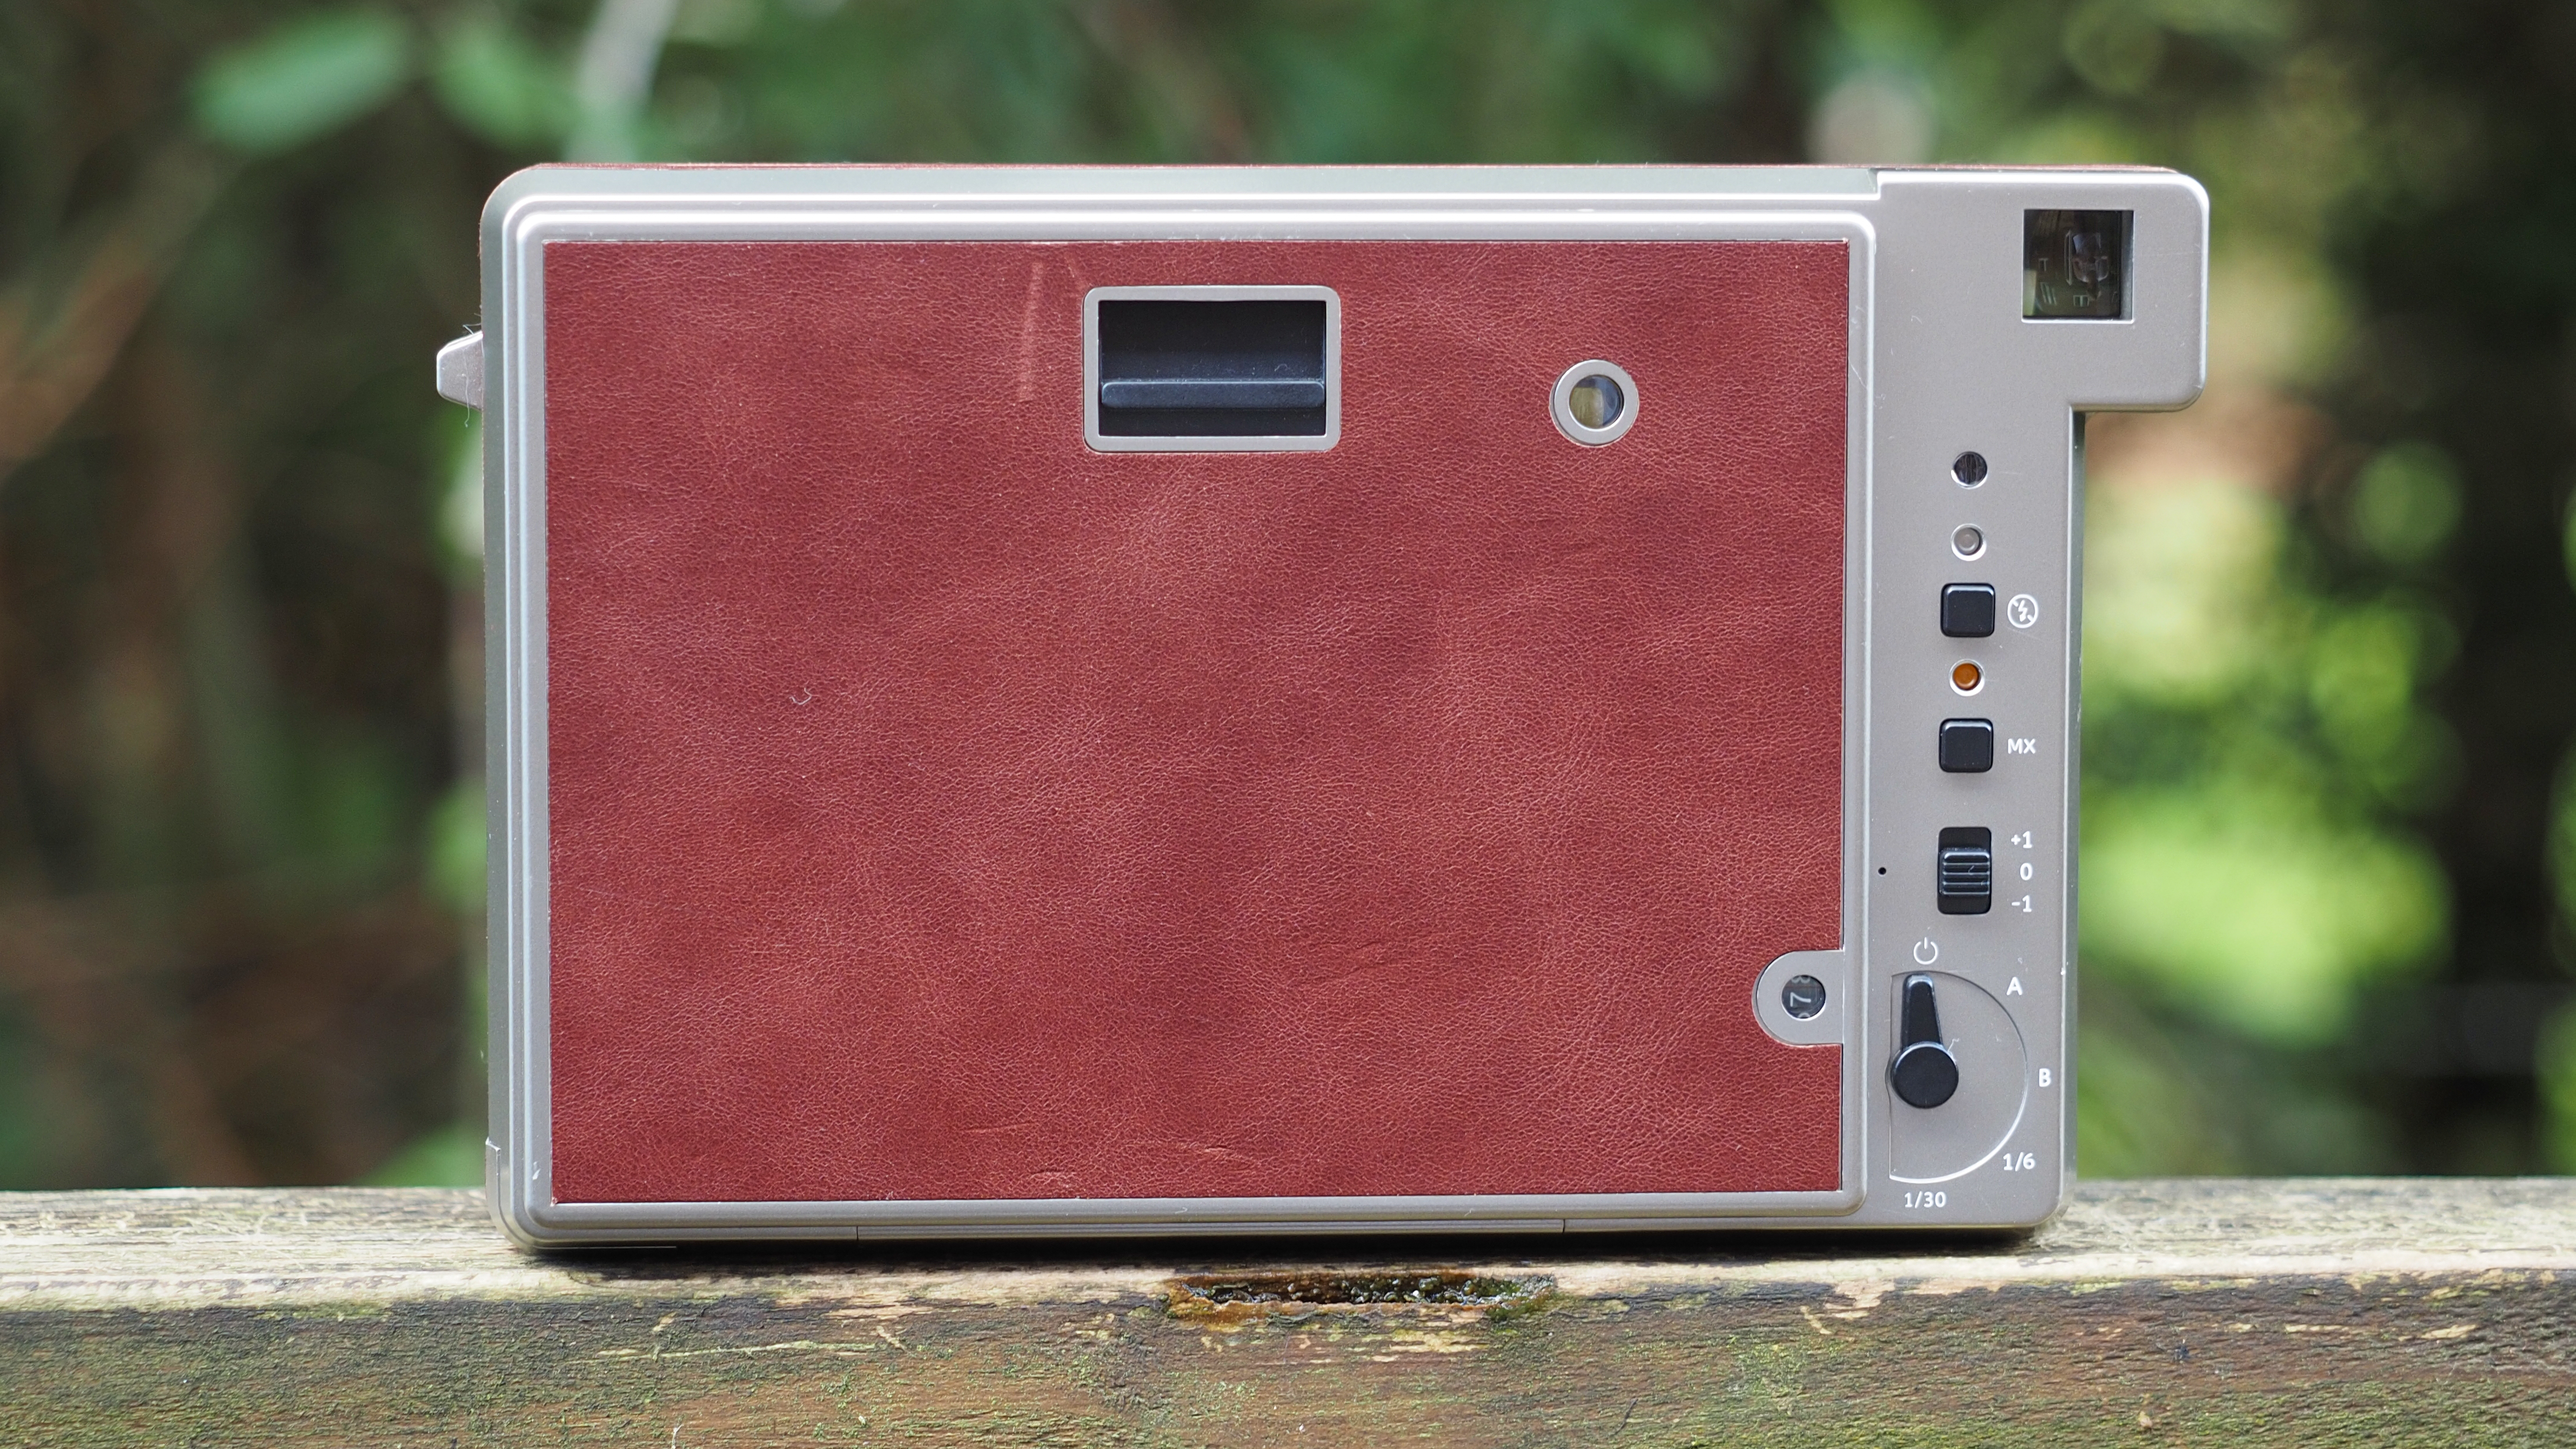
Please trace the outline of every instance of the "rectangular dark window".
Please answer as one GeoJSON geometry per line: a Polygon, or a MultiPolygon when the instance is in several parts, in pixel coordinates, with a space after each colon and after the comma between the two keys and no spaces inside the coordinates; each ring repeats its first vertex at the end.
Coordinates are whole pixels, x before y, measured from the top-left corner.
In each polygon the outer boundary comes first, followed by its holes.
{"type": "Polygon", "coordinates": [[[2026,210],[2025,215],[2024,317],[2031,319],[2114,320],[2129,317],[2128,266],[2133,213],[2126,211],[2026,210]]]}
{"type": "Polygon", "coordinates": [[[1327,316],[1323,299],[1215,300],[1103,299],[1098,305],[1098,428],[1105,437],[1323,436],[1327,426],[1325,347],[1327,316]]]}

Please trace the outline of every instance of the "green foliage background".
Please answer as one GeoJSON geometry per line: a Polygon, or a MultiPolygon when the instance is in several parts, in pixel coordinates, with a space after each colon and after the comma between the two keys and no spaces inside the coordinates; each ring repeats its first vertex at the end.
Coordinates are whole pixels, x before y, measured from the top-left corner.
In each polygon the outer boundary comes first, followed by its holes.
{"type": "Polygon", "coordinates": [[[348,7],[257,0],[0,0],[0,1117],[0,1185],[479,1178],[479,504],[471,417],[430,394],[429,356],[475,318],[475,212],[498,178],[537,159],[1360,162],[1839,161],[2144,162],[2190,170],[2214,196],[2212,390],[2190,414],[2096,420],[2089,433],[2081,1145],[2086,1173],[2521,1170],[2576,1166],[2576,1017],[2567,1013],[2565,904],[2576,903],[2576,792],[2556,785],[2576,711],[2566,233],[2576,218],[2576,22],[2553,7],[2217,0],[1247,0],[436,0],[348,7]]]}

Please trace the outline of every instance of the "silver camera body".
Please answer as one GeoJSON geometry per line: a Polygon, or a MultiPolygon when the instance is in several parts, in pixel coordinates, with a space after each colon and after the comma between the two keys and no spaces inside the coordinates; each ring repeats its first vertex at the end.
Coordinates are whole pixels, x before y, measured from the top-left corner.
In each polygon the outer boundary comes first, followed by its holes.
{"type": "MultiPolygon", "coordinates": [[[[2189,177],[2145,168],[1189,168],[536,168],[503,184],[484,214],[484,329],[441,355],[441,391],[484,409],[490,725],[491,1205],[514,1237],[540,1245],[692,1238],[2034,1226],[2059,1210],[2074,1172],[2073,1004],[2084,415],[2188,406],[2203,387],[2207,196],[2189,177]],[[1680,477],[1727,455],[1723,389],[1679,383],[1690,346],[1653,330],[1666,248],[1833,247],[1840,384],[1799,404],[1839,443],[1835,531],[1796,597],[1822,620],[1792,661],[1698,639],[1679,668],[1757,700],[1767,677],[1820,681],[1836,833],[1780,879],[1827,902],[1838,932],[1678,976],[1650,962],[1600,1010],[1669,1014],[1808,1069],[1793,1103],[1747,1095],[1700,1127],[1683,1043],[1640,1079],[1584,1074],[1586,993],[1488,1004],[1555,1046],[1504,1090],[1388,1053],[1341,997],[1274,998],[1258,984],[1322,971],[1303,945],[1208,944],[1197,1032],[1307,1033],[1305,1066],[1275,1066],[1271,1095],[1314,1104],[1303,1126],[1146,1064],[1177,977],[1159,976],[1171,909],[1148,886],[1223,857],[1147,835],[1129,874],[1057,910],[1091,919],[1085,1009],[1042,961],[1058,938],[1002,870],[938,914],[808,862],[891,849],[883,826],[844,835],[780,781],[906,731],[953,743],[957,798],[981,800],[1007,758],[933,719],[930,654],[893,656],[849,619],[918,632],[946,606],[891,592],[806,639],[753,619],[765,601],[811,593],[820,619],[855,596],[859,554],[777,564],[782,539],[849,540],[861,526],[810,500],[867,494],[880,522],[917,498],[967,510],[1013,475],[961,476],[991,453],[1164,497],[1390,457],[1442,407],[1493,407],[1492,435],[1554,478],[1665,458],[1680,477]],[[807,404],[873,364],[819,344],[771,356],[724,320],[860,306],[838,282],[800,299],[755,295],[782,247],[838,278],[837,248],[918,248],[898,277],[970,262],[1027,284],[958,280],[959,335],[993,356],[961,362],[888,291],[876,350],[911,360],[866,386],[895,397],[923,370],[988,421],[934,424],[908,402],[884,429],[841,441],[807,404]],[[1615,310],[1596,348],[1574,324],[1533,323],[1527,359],[1486,363],[1474,289],[1543,248],[1595,248],[1528,275],[1602,279],[1492,303],[1498,320],[1615,310]],[[693,618],[664,575],[739,531],[748,579],[693,618]],[[920,1067],[973,977],[995,1071],[920,1067]],[[730,915],[747,888],[681,900],[745,850],[792,905],[730,915]],[[1738,1155],[1707,1176],[1619,1147],[1688,1127],[1738,1155]],[[792,763],[639,799],[671,765],[726,751],[792,763]],[[705,494],[680,528],[656,468],[685,453],[705,494]],[[1479,1153],[1524,1122],[1563,1141],[1505,1169],[1479,1153]],[[1466,357],[1402,398],[1385,382],[1396,357],[1466,357]],[[774,473],[839,469],[843,492],[777,493],[774,473]],[[873,1087],[817,1033],[868,1034],[873,1087]],[[850,710],[830,752],[791,733],[850,710]],[[1766,1133],[1806,1166],[1765,1177],[1766,1133]],[[692,722],[742,700],[722,744],[692,722]],[[993,956],[923,941],[995,935],[993,956]],[[992,1147],[1024,1120],[1050,1141],[992,1147]]],[[[1373,906],[1297,854],[1262,909],[1436,938],[1440,905],[1373,906]]],[[[1503,839],[1550,839],[1548,809],[1416,769],[1382,776],[1383,801],[1492,821],[1503,839]]],[[[1146,700],[1101,726],[1162,749],[1157,780],[1254,729],[1250,715],[1141,733],[1146,700]]],[[[1710,895],[1670,850],[1607,882],[1673,871],[1671,921],[1764,910],[1763,886],[1710,895]]],[[[1426,949],[1402,988],[1435,1013],[1462,971],[1517,971],[1506,957],[1426,949]]],[[[1354,720],[1403,704],[1416,677],[1393,665],[1321,704],[1354,720]]],[[[1459,940],[1526,928],[1521,908],[1453,896],[1459,940]]],[[[1292,531],[1263,538],[1265,578],[1327,577],[1292,531]]],[[[902,782],[883,761],[832,786],[855,820],[902,782]]],[[[1707,539],[1768,537],[1757,490],[1701,526],[1707,539]]],[[[1384,627],[1463,605],[1428,573],[1384,627]]],[[[961,553],[1020,526],[1020,506],[960,524],[961,553]]],[[[1383,847],[1360,815],[1312,861],[1383,847]]],[[[1188,680],[1230,671],[1233,644],[1198,640],[1188,680]]],[[[997,824],[975,846],[994,859],[1041,847],[997,824]]],[[[870,578],[947,567],[921,542],[870,578]]],[[[1609,910],[1594,894],[1544,918],[1569,931],[1609,910]]],[[[1115,677],[1131,654],[1028,665],[1115,677]]],[[[1424,538],[1461,551],[1490,536],[1423,521],[1424,538]]],[[[1390,465],[1384,488],[1450,486],[1390,465]]],[[[873,855],[874,880],[924,857],[873,855]]],[[[1074,509],[1032,549],[1087,525],[1074,509]]],[[[1057,830],[1109,829],[1072,808],[1057,830]]]]}

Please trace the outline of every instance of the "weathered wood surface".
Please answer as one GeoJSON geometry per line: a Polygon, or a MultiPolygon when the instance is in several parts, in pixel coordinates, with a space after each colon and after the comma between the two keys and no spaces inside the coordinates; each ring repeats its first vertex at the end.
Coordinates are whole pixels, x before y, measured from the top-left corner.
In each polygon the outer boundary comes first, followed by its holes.
{"type": "Polygon", "coordinates": [[[0,1444],[750,1444],[1723,1446],[1881,1444],[2576,1445],[2576,1180],[2208,1181],[2088,1184],[2065,1219],[2024,1242],[1870,1238],[1457,1241],[958,1250],[843,1247],[793,1256],[647,1250],[541,1259],[516,1252],[488,1225],[476,1194],[422,1190],[212,1191],[0,1195],[0,1444]]]}

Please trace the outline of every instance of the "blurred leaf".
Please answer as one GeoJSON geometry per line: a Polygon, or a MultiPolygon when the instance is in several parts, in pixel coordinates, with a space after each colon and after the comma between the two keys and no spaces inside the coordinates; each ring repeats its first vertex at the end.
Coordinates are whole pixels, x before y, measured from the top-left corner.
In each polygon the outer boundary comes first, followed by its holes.
{"type": "Polygon", "coordinates": [[[2086,958],[2153,981],[2171,1000],[2256,1037],[2292,1046],[2330,1041],[2349,1024],[2359,991],[2376,980],[2422,963],[2445,933],[2447,905],[2440,866],[2423,847],[2388,833],[2334,824],[2294,794],[2225,781],[2198,792],[2175,791],[2093,805],[2084,824],[2081,933],[2086,958]]]}
{"type": "Polygon", "coordinates": [[[479,922],[483,914],[486,890],[487,832],[483,781],[470,777],[459,781],[434,807],[428,821],[428,881],[434,895],[469,922],[479,922]]]}
{"type": "Polygon", "coordinates": [[[1911,165],[1928,159],[1934,152],[1935,122],[1921,88],[1904,75],[1864,70],[1839,82],[1817,106],[1808,131],[1809,155],[1815,161],[1836,164],[1911,165]]]}
{"type": "Polygon", "coordinates": [[[2288,5],[2272,0],[2159,0],[2150,10],[2170,28],[2180,33],[2237,40],[2278,40],[2291,34],[2295,15],[2288,5]]]}
{"type": "Polygon", "coordinates": [[[1830,0],[1826,7],[1834,22],[1836,43],[1845,54],[1844,69],[1861,67],[1916,68],[1940,52],[1949,41],[1940,18],[1918,0],[1830,0]]]}
{"type": "Polygon", "coordinates": [[[468,1188],[483,1186],[485,1158],[483,1127],[475,1122],[455,1122],[414,1139],[374,1171],[361,1179],[361,1185],[387,1187],[445,1187],[468,1188]]]}
{"type": "Polygon", "coordinates": [[[647,113],[663,51],[678,10],[678,0],[600,0],[575,61],[572,86],[580,110],[566,148],[567,157],[578,161],[631,162],[658,153],[657,127],[650,124],[647,113]]]}
{"type": "Polygon", "coordinates": [[[83,241],[77,253],[42,256],[0,290],[0,477],[47,445],[112,367],[205,213],[221,195],[235,168],[194,141],[178,141],[153,156],[105,226],[83,241]]]}
{"type": "Polygon", "coordinates": [[[301,17],[284,23],[257,40],[217,54],[203,68],[194,92],[196,123],[208,137],[248,154],[273,153],[314,140],[363,116],[388,100],[409,76],[411,39],[406,23],[389,13],[373,9],[358,9],[301,17]]]}
{"type": "Polygon", "coordinates": [[[2152,164],[2152,152],[2140,144],[2138,137],[2108,117],[2077,111],[2050,117],[2011,133],[1973,152],[1975,159],[2002,164],[2057,165],[2111,165],[2152,164]]]}
{"type": "Polygon", "coordinates": [[[566,67],[547,56],[517,30],[496,16],[476,14],[457,23],[442,35],[430,75],[433,93],[446,111],[467,128],[500,146],[522,149],[549,148],[560,143],[573,127],[579,111],[566,67]]]}
{"type": "Polygon", "coordinates": [[[2138,997],[2120,978],[2088,965],[2081,978],[2082,1013],[2076,1073],[2078,1164],[2084,1177],[2148,1176],[2187,1173],[2373,1173],[2390,1171],[2399,1161],[2386,1120],[2350,1091],[2349,1079],[2332,1052],[2290,1052],[2138,997]]]}
{"type": "Polygon", "coordinates": [[[2085,1012],[2077,1043],[2078,1166],[2085,1178],[2243,1172],[2245,1163],[2223,1134],[2210,1130],[2202,1098],[2206,1084],[2189,1064],[2155,1048],[2162,1045],[2137,1023],[2123,1020],[2118,1031],[2098,1025],[2097,991],[2088,985],[2084,992],[2085,1012]]]}
{"type": "Polygon", "coordinates": [[[482,413],[478,410],[464,410],[467,419],[454,445],[443,492],[438,504],[437,532],[445,548],[446,562],[459,583],[480,584],[484,545],[484,495],[482,461],[482,413]]]}
{"type": "Polygon", "coordinates": [[[2368,548],[2384,560],[2399,565],[2420,564],[2435,554],[2449,539],[2462,511],[2457,469],[2439,448],[2415,441],[2380,450],[2363,469],[2354,484],[2350,511],[2355,532],[2368,548]]]}
{"type": "Polygon", "coordinates": [[[293,822],[302,859],[298,871],[309,881],[351,890],[383,886],[405,859],[409,833],[402,826],[418,807],[408,778],[410,762],[399,758],[382,740],[334,729],[315,732],[299,743],[298,776],[288,787],[301,795],[299,817],[293,822]]]}
{"type": "Polygon", "coordinates": [[[2131,0],[2093,0],[2070,13],[2064,29],[2064,51],[2069,64],[2095,88],[2114,95],[2126,96],[2141,92],[2154,78],[2164,57],[2164,33],[2153,12],[2131,0]]]}
{"type": "Polygon", "coordinates": [[[2274,240],[2236,243],[2211,261],[2208,344],[2210,380],[2223,402],[2229,392],[2247,383],[2276,388],[2313,385],[2346,359],[2349,342],[2349,300],[2340,281],[2318,258],[2274,240]]]}
{"type": "Polygon", "coordinates": [[[2576,1004],[2562,1007],[2543,1028],[2538,1042],[2535,1065],[2544,1112],[2543,1151],[2548,1168],[2558,1173],[2576,1173],[2576,1004]]]}
{"type": "Polygon", "coordinates": [[[2561,761],[2551,803],[2546,856],[2559,917],[2563,921],[2576,921],[2576,751],[2561,761]]]}
{"type": "Polygon", "coordinates": [[[2132,693],[2176,703],[2212,701],[2241,686],[2280,654],[2276,570],[2286,522],[2276,501],[2255,490],[2209,478],[2132,488],[2096,487],[2089,498],[2085,564],[2084,686],[2097,695],[2132,693]]]}
{"type": "Polygon", "coordinates": [[[713,46],[726,46],[742,42],[758,28],[762,10],[761,0],[682,0],[669,35],[672,41],[713,46]]]}
{"type": "Polygon", "coordinates": [[[2350,757],[2367,760],[2401,746],[2418,716],[2417,689],[2425,635],[2431,627],[2400,607],[2364,605],[2332,612],[2312,636],[2309,665],[2309,697],[2325,737],[2350,757]]]}

